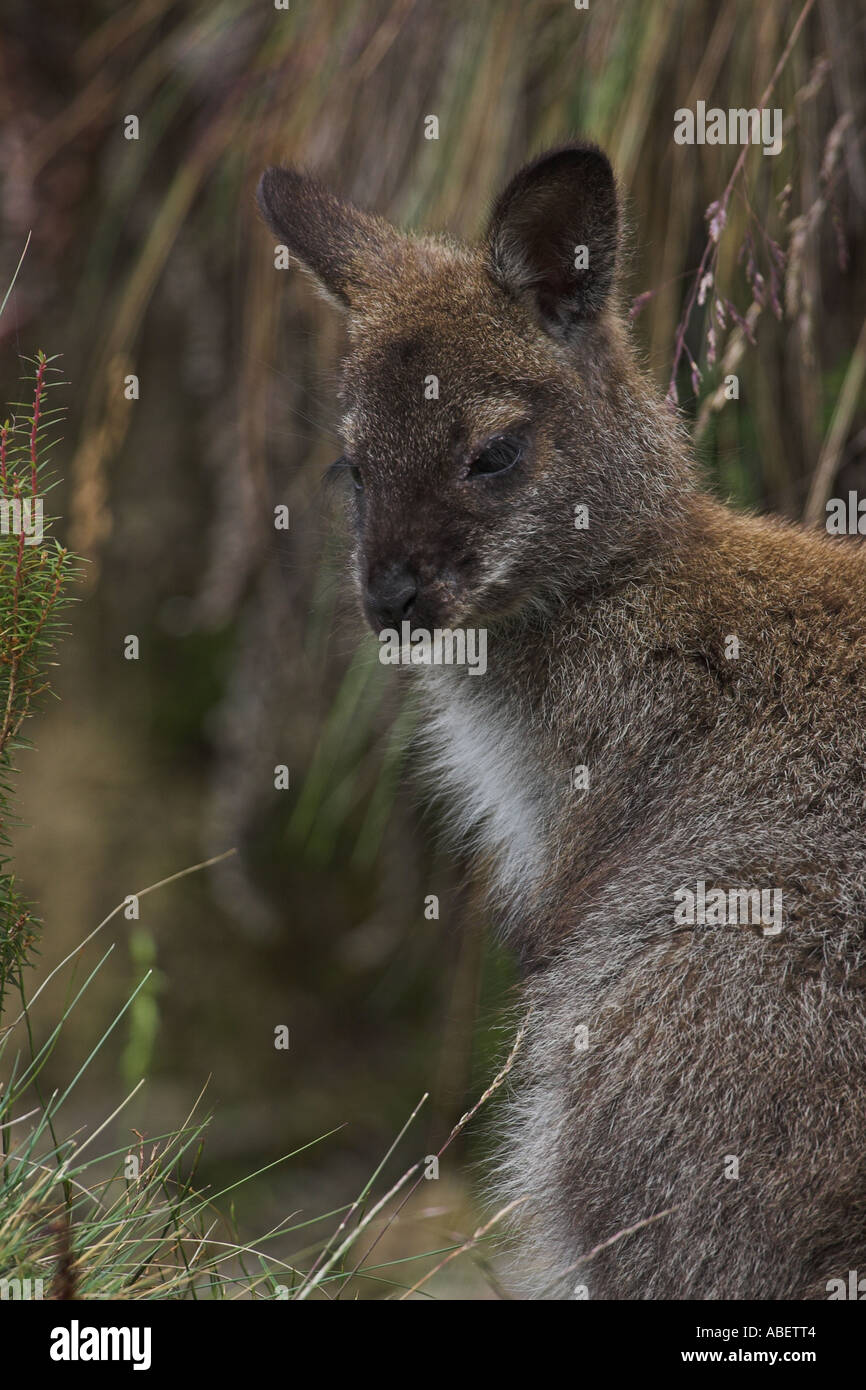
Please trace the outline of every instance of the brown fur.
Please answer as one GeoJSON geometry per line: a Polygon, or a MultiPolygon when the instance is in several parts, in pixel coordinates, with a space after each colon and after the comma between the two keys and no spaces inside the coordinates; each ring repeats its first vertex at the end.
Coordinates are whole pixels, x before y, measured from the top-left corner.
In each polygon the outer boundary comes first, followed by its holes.
{"type": "Polygon", "coordinates": [[[525,965],[531,1020],[518,1091],[507,1116],[497,1180],[502,1197],[525,1195],[519,1277],[529,1292],[616,1298],[826,1297],[827,1280],[866,1270],[866,557],[861,546],[730,511],[697,491],[683,433],[637,365],[615,295],[618,219],[610,166],[594,147],[575,145],[534,162],[498,198],[485,241],[471,249],[440,238],[409,238],[336,200],[305,175],[269,170],[259,200],[273,228],[348,312],[350,347],[344,375],[346,450],[364,485],[353,501],[356,582],[369,618],[405,608],[418,627],[485,626],[490,664],[483,678],[459,668],[416,668],[436,773],[452,795],[454,831],[490,860],[492,909],[525,965]],[[701,880],[713,887],[781,889],[785,929],[770,937],[754,926],[676,926],[675,892],[701,880]],[[526,443],[517,465],[497,477],[472,472],[485,439],[503,432],[526,443]],[[623,1229],[670,1207],[676,1210],[578,1266],[580,1256],[623,1229]],[[590,789],[572,791],[568,770],[587,765],[590,789]],[[574,529],[574,504],[589,506],[589,529],[574,529]],[[575,269],[572,251],[588,245],[589,270],[575,269]],[[589,1048],[575,1050],[575,1028],[588,1027],[589,1048]],[[424,399],[429,375],[439,378],[439,399],[424,399]],[[725,1177],[727,1155],[739,1159],[739,1178],[725,1177]]]}

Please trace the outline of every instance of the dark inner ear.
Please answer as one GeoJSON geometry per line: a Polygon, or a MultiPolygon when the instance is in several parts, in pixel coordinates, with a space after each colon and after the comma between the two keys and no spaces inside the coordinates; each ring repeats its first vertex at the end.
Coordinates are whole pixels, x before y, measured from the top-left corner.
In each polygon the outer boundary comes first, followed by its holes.
{"type": "Polygon", "coordinates": [[[273,232],[343,307],[349,307],[356,293],[375,283],[394,245],[397,236],[385,221],[339,199],[310,175],[291,169],[272,166],[261,176],[256,195],[259,209],[273,232]]]}
{"type": "Polygon", "coordinates": [[[598,315],[609,295],[615,274],[618,242],[618,209],[614,175],[607,157],[593,145],[574,145],[546,154],[520,171],[500,195],[494,207],[487,236],[489,274],[514,297],[531,296],[545,328],[557,337],[567,337],[577,325],[598,315]]]}

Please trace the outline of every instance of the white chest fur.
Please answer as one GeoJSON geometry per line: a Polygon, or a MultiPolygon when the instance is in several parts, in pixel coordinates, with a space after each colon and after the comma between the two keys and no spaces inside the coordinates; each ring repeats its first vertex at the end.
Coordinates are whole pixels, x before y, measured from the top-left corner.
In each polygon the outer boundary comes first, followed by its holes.
{"type": "Polygon", "coordinates": [[[523,888],[543,874],[546,863],[544,824],[548,787],[529,733],[519,718],[488,689],[470,689],[466,678],[436,682],[427,732],[429,759],[435,779],[448,801],[447,820],[456,837],[493,859],[494,895],[508,907],[523,888]]]}

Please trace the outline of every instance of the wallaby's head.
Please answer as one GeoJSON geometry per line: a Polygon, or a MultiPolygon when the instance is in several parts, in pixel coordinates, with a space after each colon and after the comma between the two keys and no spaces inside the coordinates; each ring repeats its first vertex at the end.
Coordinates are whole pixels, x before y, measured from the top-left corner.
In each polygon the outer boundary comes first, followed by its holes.
{"type": "Polygon", "coordinates": [[[604,153],[582,143],[555,150],[522,169],[496,199],[483,240],[469,247],[448,238],[404,235],[383,220],[342,201],[306,173],[270,168],[259,182],[258,203],[272,230],[347,315],[350,349],[342,370],[344,466],[351,474],[356,535],[355,570],[362,604],[375,631],[408,620],[427,629],[488,622],[598,580],[643,550],[667,503],[673,431],[634,367],[615,296],[620,220],[614,174],[604,153]],[[579,507],[587,507],[588,525],[575,524],[579,507]]]}

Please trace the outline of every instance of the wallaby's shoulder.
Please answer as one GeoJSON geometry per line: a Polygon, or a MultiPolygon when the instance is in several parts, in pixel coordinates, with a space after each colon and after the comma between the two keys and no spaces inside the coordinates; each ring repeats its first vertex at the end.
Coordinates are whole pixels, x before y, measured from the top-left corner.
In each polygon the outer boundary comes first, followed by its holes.
{"type": "Polygon", "coordinates": [[[807,668],[835,648],[845,660],[866,663],[866,544],[855,539],[832,538],[775,517],[760,517],[738,512],[705,495],[692,495],[685,511],[676,560],[666,576],[670,587],[655,597],[668,608],[668,622],[681,624],[684,635],[724,628],[753,647],[783,653],[807,668]]]}

